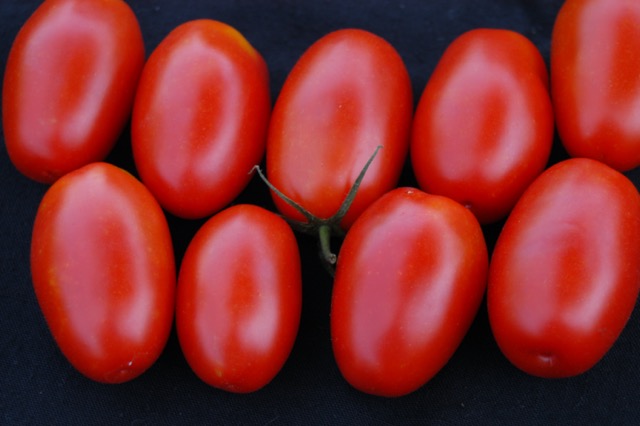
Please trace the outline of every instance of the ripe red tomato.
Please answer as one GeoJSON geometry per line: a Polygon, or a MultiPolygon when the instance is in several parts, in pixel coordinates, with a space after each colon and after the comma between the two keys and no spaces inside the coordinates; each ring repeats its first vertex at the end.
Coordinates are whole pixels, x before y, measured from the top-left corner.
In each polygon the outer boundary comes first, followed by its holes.
{"type": "Polygon", "coordinates": [[[230,392],[245,393],[255,391],[268,384],[282,368],[294,344],[300,320],[302,292],[300,259],[296,240],[292,230],[282,218],[260,207],[251,205],[236,205],[220,212],[208,220],[196,234],[186,251],[179,273],[176,312],[176,324],[179,341],[188,363],[197,376],[210,385],[230,392]]]}
{"type": "Polygon", "coordinates": [[[575,157],[587,157],[601,161],[620,171],[627,171],[640,165],[640,41],[640,3],[636,0],[567,0],[559,11],[553,30],[551,48],[551,83],[554,108],[559,135],[569,154],[575,157]]]}
{"type": "Polygon", "coordinates": [[[3,87],[3,126],[7,151],[13,163],[20,172],[32,179],[46,183],[52,183],[61,176],[86,164],[104,159],[115,143],[129,117],[137,83],[144,61],[144,44],[137,19],[127,4],[120,0],[85,1],[81,0],[48,0],[42,4],[26,22],[16,37],[7,61],[3,87]]]}
{"type": "Polygon", "coordinates": [[[479,223],[469,210],[445,197],[427,194],[416,189],[398,188],[384,195],[363,213],[346,235],[338,257],[331,307],[331,328],[333,348],[338,367],[347,381],[360,391],[383,396],[400,396],[415,390],[424,384],[446,364],[470,327],[484,295],[488,263],[487,249],[479,223]]]}
{"type": "Polygon", "coordinates": [[[221,209],[229,203],[243,190],[250,180],[252,167],[260,162],[264,153],[267,128],[271,108],[268,71],[265,61],[239,32],[224,23],[204,19],[184,23],[172,31],[155,49],[144,68],[136,97],[132,120],[132,146],[135,163],[142,180],[166,210],[178,216],[188,218],[204,217],[221,209]]]}
{"type": "MultiPolygon", "coordinates": [[[[379,145],[383,147],[369,169],[349,210],[340,223],[346,230],[369,204],[396,185],[407,155],[410,125],[413,107],[411,82],[405,65],[395,49],[382,38],[363,30],[343,29],[326,35],[311,46],[302,56],[292,70],[284,84],[274,107],[267,143],[266,165],[267,175],[272,184],[316,217],[327,219],[336,213],[363,167],[379,145]]],[[[289,218],[304,222],[305,217],[277,196],[273,196],[275,205],[282,214],[289,218]]]]}
{"type": "Polygon", "coordinates": [[[498,238],[491,261],[487,297],[490,323],[500,349],[515,366],[530,374],[543,377],[565,377],[580,374],[595,365],[611,347],[625,325],[634,307],[640,285],[640,197],[635,187],[624,175],[597,161],[588,159],[572,159],[557,164],[546,171],[533,183],[518,202],[498,238]]]}
{"type": "Polygon", "coordinates": [[[99,382],[118,383],[133,379],[149,368],[162,352],[172,326],[176,277],[171,237],[162,209],[145,187],[127,172],[106,163],[93,163],[70,173],[56,181],[46,193],[38,209],[33,230],[31,250],[31,271],[36,296],[50,330],[61,351],[75,368],[88,377],[99,382]]]}
{"type": "Polygon", "coordinates": [[[470,208],[481,223],[490,223],[504,218],[533,179],[542,172],[548,161],[553,140],[553,114],[548,89],[548,78],[545,64],[536,46],[523,36],[513,31],[496,29],[476,29],[463,34],[448,47],[427,83],[417,108],[413,124],[411,147],[411,160],[418,183],[427,192],[447,196],[470,208]]]}

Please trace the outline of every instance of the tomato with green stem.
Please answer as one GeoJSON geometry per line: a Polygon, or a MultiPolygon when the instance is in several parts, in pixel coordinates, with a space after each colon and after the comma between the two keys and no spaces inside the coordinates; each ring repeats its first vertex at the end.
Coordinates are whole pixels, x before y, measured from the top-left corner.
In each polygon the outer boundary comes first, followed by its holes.
{"type": "Polygon", "coordinates": [[[31,248],[31,271],[35,293],[45,319],[59,348],[74,367],[84,375],[99,382],[121,383],[139,376],[155,362],[166,344],[173,320],[176,273],[171,236],[163,211],[148,190],[130,174],[115,166],[105,163],[93,163],[67,174],[55,182],[46,193],[38,209],[33,229],[31,248]]]}
{"type": "Polygon", "coordinates": [[[86,164],[104,159],[113,147],[129,118],[137,84],[145,59],[143,38],[136,16],[123,0],[86,1],[82,0],[47,0],[41,4],[20,30],[12,46],[5,69],[2,99],[3,128],[6,146],[10,159],[18,170],[29,178],[45,183],[52,183],[61,176],[86,164]]]}
{"type": "MultiPolygon", "coordinates": [[[[317,218],[328,219],[336,214],[361,170],[377,146],[382,146],[377,159],[372,164],[348,210],[340,219],[337,227],[346,231],[368,205],[397,184],[408,150],[409,133],[413,107],[411,82],[402,58],[386,40],[367,31],[354,29],[343,29],[327,34],[312,45],[300,58],[289,74],[275,103],[267,139],[266,158],[266,173],[271,183],[283,193],[317,218]]],[[[309,221],[306,217],[274,193],[274,202],[279,211],[287,218],[302,222],[309,221]]]]}

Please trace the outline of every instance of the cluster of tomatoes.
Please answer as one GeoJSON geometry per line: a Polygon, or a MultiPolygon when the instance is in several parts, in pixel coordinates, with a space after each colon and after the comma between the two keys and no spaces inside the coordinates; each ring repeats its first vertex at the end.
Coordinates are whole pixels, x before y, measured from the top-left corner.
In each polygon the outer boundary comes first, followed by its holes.
{"type": "Polygon", "coordinates": [[[51,332],[64,355],[86,377],[115,384],[135,378],[151,366],[162,352],[174,321],[182,350],[191,368],[205,383],[234,392],[252,392],[268,384],[287,360],[299,328],[302,293],[300,255],[292,228],[319,234],[324,262],[334,274],[330,323],[335,359],[345,379],[357,389],[377,395],[400,396],[420,388],[445,365],[465,336],[486,294],[491,329],[504,356],[524,371],[541,377],[567,377],[589,370],[614,343],[634,308],[640,285],[640,195],[622,172],[640,166],[640,4],[635,0],[568,0],[559,13],[553,32],[550,74],[537,48],[525,36],[509,30],[479,29],[466,32],[450,44],[433,72],[414,111],[411,82],[401,57],[387,41],[365,30],[345,29],[328,34],[309,47],[292,69],[272,108],[266,62],[238,31],[223,23],[206,19],[187,22],[172,30],[145,61],[143,38],[135,15],[123,1],[47,0],[36,10],[17,36],[7,62],[3,91],[3,124],[7,150],[17,169],[32,179],[51,184],[38,209],[32,236],[31,267],[35,293],[51,332]],[[191,242],[177,271],[165,210],[181,218],[208,218],[191,242]],[[103,160],[130,119],[133,157],[140,180],[103,160]],[[280,215],[253,204],[230,205],[257,172],[269,187],[280,215]],[[571,157],[546,169],[556,128],[571,157]],[[507,219],[490,258],[481,226],[507,219]],[[420,188],[395,188],[408,157],[420,188]],[[345,236],[337,256],[331,252],[328,241],[333,233],[345,236]],[[266,176],[258,167],[266,154],[266,176]]]}

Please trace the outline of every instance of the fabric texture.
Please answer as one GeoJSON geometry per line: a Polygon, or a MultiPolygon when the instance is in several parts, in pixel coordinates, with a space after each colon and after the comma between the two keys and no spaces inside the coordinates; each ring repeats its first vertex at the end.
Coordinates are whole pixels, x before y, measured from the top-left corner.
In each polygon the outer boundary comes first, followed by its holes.
{"type": "MultiPolygon", "coordinates": [[[[96,425],[101,424],[149,425],[237,424],[452,425],[640,424],[640,314],[637,308],[611,351],[589,372],[571,379],[547,380],[529,376],[512,366],[501,354],[491,334],[484,302],[472,327],[449,363],[426,385],[406,397],[388,399],[370,396],[353,389],[341,376],[332,355],[329,327],[331,279],[317,260],[315,240],[298,235],[303,265],[303,309],[298,339],[284,368],[266,388],[251,394],[237,395],[210,388],[192,373],[181,352],[174,332],[158,362],[138,379],[117,386],[94,383],[74,370],[56,347],[37,304],[30,277],[29,258],[31,229],[36,211],[47,186],[30,181],[16,171],[9,159],[2,142],[0,161],[0,424],[96,425]]],[[[370,1],[334,0],[312,1],[275,1],[129,0],[140,22],[148,55],[174,27],[191,19],[211,18],[233,25],[262,53],[270,69],[272,97],[274,101],[289,71],[306,48],[332,30],[350,27],[366,29],[386,39],[398,50],[411,75],[415,103],[446,46],[464,31],[480,27],[509,28],[526,35],[538,46],[548,66],[551,30],[562,0],[436,0],[370,1]]],[[[0,66],[2,74],[12,41],[23,23],[41,2],[32,0],[3,0],[0,4],[0,66]]],[[[178,262],[202,220],[190,221],[169,217],[178,262]]],[[[274,210],[267,187],[255,177],[235,202],[250,202],[274,210]]],[[[128,127],[107,160],[136,174],[130,150],[128,127]]],[[[483,228],[491,248],[502,223],[483,228]]],[[[417,185],[407,162],[400,185],[417,185]]],[[[551,163],[567,157],[556,138],[551,163]]],[[[640,175],[634,170],[626,174],[639,186],[640,175]]]]}

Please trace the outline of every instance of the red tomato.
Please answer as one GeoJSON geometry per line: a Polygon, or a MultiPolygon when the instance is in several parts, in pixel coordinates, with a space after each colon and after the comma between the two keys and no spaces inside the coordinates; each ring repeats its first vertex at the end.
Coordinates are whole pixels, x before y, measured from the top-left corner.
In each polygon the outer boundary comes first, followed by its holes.
{"type": "Polygon", "coordinates": [[[226,24],[210,20],[196,20],[180,25],[165,38],[151,55],[143,71],[135,101],[132,122],[132,146],[135,163],[142,180],[166,210],[178,216],[188,218],[204,217],[221,209],[233,200],[245,187],[251,178],[250,170],[263,158],[268,122],[271,108],[268,71],[265,61],[240,33],[226,24]]]}
{"type": "MultiPolygon", "coordinates": [[[[275,105],[268,136],[266,165],[268,178],[279,190],[317,217],[325,219],[335,214],[365,164],[379,145],[383,147],[370,167],[350,208],[340,224],[346,230],[369,204],[396,185],[407,155],[409,133],[413,107],[411,82],[404,63],[394,48],[382,38],[362,30],[346,29],[328,34],[315,43],[302,55],[285,82],[275,105]]],[[[275,195],[274,201],[279,211],[288,218],[305,222],[305,217],[275,195]]]]}
{"type": "Polygon", "coordinates": [[[129,117],[137,83],[144,61],[144,44],[137,19],[126,3],[120,0],[48,0],[43,3],[26,22],[16,37],[7,61],[3,89],[3,126],[7,151],[13,163],[20,172],[32,179],[46,183],[52,183],[61,176],[86,164],[104,159],[115,143],[129,117]]]}
{"type": "Polygon", "coordinates": [[[419,186],[428,192],[447,196],[470,208],[481,223],[492,223],[506,216],[528,185],[542,172],[548,161],[553,140],[553,114],[548,89],[548,78],[545,64],[537,48],[524,36],[509,30],[477,29],[463,34],[448,47],[427,83],[418,105],[414,119],[411,146],[411,160],[419,186]]]}
{"type": "Polygon", "coordinates": [[[490,323],[500,349],[515,366],[530,374],[543,377],[565,377],[580,374],[595,365],[611,347],[625,325],[634,307],[640,285],[640,197],[635,187],[624,175],[601,163],[590,159],[572,159],[557,164],[542,174],[523,195],[505,224],[494,249],[490,268],[487,300],[490,323]]]}
{"type": "Polygon", "coordinates": [[[400,188],[387,193],[366,210],[347,233],[338,257],[331,307],[331,329],[334,353],[339,368],[346,380],[357,389],[368,393],[385,396],[399,396],[412,392],[424,384],[445,365],[461,342],[476,314],[484,294],[488,264],[487,249],[479,223],[468,209],[445,197],[427,194],[416,189],[400,188]]]}
{"type": "Polygon", "coordinates": [[[161,208],[145,187],[127,172],[106,163],[93,163],[70,173],[55,182],[45,195],[38,210],[34,225],[31,250],[31,270],[36,296],[52,335],[63,353],[74,367],[88,377],[99,382],[118,383],[130,380],[141,374],[153,364],[165,346],[172,325],[176,276],[172,245],[169,229],[161,208]]]}
{"type": "Polygon", "coordinates": [[[249,205],[236,205],[220,212],[208,220],[196,234],[186,252],[180,270],[177,295],[176,324],[179,341],[187,361],[197,376],[210,385],[230,392],[245,393],[255,391],[268,384],[282,368],[294,344],[300,320],[302,291],[300,259],[296,239],[290,227],[282,218],[260,207],[249,205]]]}
{"type": "Polygon", "coordinates": [[[601,161],[620,171],[627,171],[640,165],[640,51],[640,3],[636,0],[567,0],[560,10],[553,30],[551,48],[551,85],[558,132],[563,143],[569,154],[575,157],[587,157],[601,161]]]}

